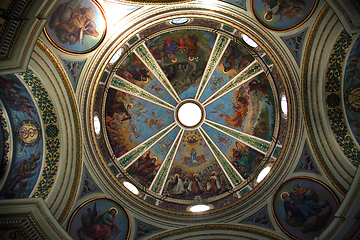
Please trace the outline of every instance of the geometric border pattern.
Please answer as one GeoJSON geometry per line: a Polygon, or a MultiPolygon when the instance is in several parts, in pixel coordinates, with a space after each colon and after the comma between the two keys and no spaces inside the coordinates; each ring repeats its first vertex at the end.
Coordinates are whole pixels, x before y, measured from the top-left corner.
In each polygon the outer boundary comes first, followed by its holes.
{"type": "Polygon", "coordinates": [[[360,158],[360,152],[350,134],[346,125],[341,102],[341,93],[342,69],[346,55],[351,44],[353,37],[345,31],[342,31],[333,48],[330,56],[328,65],[326,73],[325,86],[325,97],[326,101],[327,111],[329,118],[330,125],[333,132],[336,140],[342,150],[342,151],[355,167],[359,166],[360,158]]]}
{"type": "Polygon", "coordinates": [[[36,190],[33,195],[34,198],[41,198],[45,199],[49,193],[54,183],[54,182],[58,168],[58,164],[60,152],[60,144],[59,127],[57,118],[53,104],[47,92],[42,83],[29,68],[25,73],[19,73],[19,75],[24,81],[26,83],[33,94],[38,104],[41,117],[44,124],[45,134],[46,149],[45,162],[44,168],[38,185],[36,190]]]}

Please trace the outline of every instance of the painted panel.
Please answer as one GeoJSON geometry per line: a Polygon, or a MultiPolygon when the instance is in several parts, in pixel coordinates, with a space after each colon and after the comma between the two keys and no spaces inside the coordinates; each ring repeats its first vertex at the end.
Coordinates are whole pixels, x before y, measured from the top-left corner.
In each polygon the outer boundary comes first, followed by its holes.
{"type": "Polygon", "coordinates": [[[202,125],[203,128],[213,140],[219,148],[224,154],[231,163],[244,179],[246,179],[256,170],[263,159],[264,155],[240,142],[239,142],[232,138],[206,125],[202,125]]]}
{"type": "Polygon", "coordinates": [[[231,41],[229,45],[223,55],[211,78],[210,79],[208,84],[203,94],[200,99],[200,103],[204,101],[234,77],[253,61],[255,60],[250,53],[246,49],[235,42],[231,41]]]}
{"type": "Polygon", "coordinates": [[[9,114],[12,130],[15,136],[14,139],[14,149],[11,169],[5,184],[1,192],[0,198],[4,199],[25,198],[29,197],[34,188],[40,174],[42,164],[42,160],[44,155],[42,131],[40,127],[41,123],[37,109],[37,105],[33,100],[28,90],[18,78],[14,75],[8,75],[4,76],[0,76],[0,86],[1,98],[9,114]]]}
{"type": "Polygon", "coordinates": [[[64,63],[65,67],[74,89],[76,89],[77,83],[82,69],[85,63],[85,59],[84,61],[75,61],[63,59],[62,60],[64,63]]]}
{"type": "Polygon", "coordinates": [[[92,193],[101,192],[101,191],[98,187],[89,173],[86,167],[84,167],[84,172],[83,177],[81,190],[80,197],[81,198],[87,195],[92,193]]]}
{"type": "Polygon", "coordinates": [[[200,30],[187,29],[176,31],[168,32],[153,38],[147,41],[146,44],[151,53],[159,64],[181,99],[190,98],[194,98],[196,92],[210,55],[213,46],[215,41],[216,34],[200,30]]]}
{"type": "Polygon", "coordinates": [[[139,58],[133,53],[130,53],[128,57],[123,61],[115,73],[132,83],[151,93],[160,98],[175,106],[177,103],[171,96],[164,87],[155,77],[139,58]]]}
{"type": "Polygon", "coordinates": [[[266,206],[251,216],[240,222],[243,223],[250,224],[262,227],[271,228],[269,229],[274,229],[271,222],[269,218],[269,215],[267,210],[267,206],[266,206]]]}
{"type": "Polygon", "coordinates": [[[151,148],[147,153],[143,155],[128,168],[127,171],[136,181],[143,185],[147,188],[149,188],[152,181],[154,180],[155,176],[164,160],[164,159],[176,137],[180,129],[181,128],[177,127],[169,133],[151,148]]]}
{"type": "Polygon", "coordinates": [[[116,157],[119,157],[142,142],[154,135],[162,129],[174,122],[174,116],[172,111],[122,92],[110,88],[108,92],[106,103],[106,117],[105,121],[106,125],[107,133],[112,149],[116,157]]]}
{"type": "Polygon", "coordinates": [[[207,119],[220,123],[226,126],[240,130],[244,132],[266,140],[271,141],[274,132],[275,118],[275,103],[270,84],[266,78],[265,74],[259,74],[256,78],[236,89],[230,92],[206,107],[207,119]]]}
{"type": "Polygon", "coordinates": [[[175,158],[174,163],[169,173],[169,176],[166,182],[163,194],[170,197],[190,200],[191,199],[202,199],[216,196],[229,190],[232,188],[224,173],[220,167],[198,131],[186,131],[184,135],[175,158]]]}

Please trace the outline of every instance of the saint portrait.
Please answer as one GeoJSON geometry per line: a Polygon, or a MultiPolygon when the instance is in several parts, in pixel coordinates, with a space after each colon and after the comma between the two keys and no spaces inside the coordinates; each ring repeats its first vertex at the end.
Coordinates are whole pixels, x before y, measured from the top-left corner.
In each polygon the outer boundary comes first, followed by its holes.
{"type": "Polygon", "coordinates": [[[334,214],[338,208],[338,200],[332,191],[324,184],[314,179],[304,177],[291,179],[284,183],[278,190],[273,200],[274,209],[273,209],[276,220],[284,231],[289,235],[298,239],[312,239],[322,233],[334,218],[334,214]]]}
{"type": "Polygon", "coordinates": [[[73,238],[73,239],[84,240],[106,239],[109,240],[120,240],[128,238],[129,228],[129,221],[128,216],[124,209],[117,203],[109,199],[102,198],[100,199],[93,199],[87,202],[78,208],[72,216],[71,220],[69,222],[68,231],[73,238]]]}
{"type": "Polygon", "coordinates": [[[89,0],[82,1],[76,0],[60,0],[49,17],[46,27],[47,35],[51,41],[61,48],[68,51],[78,53],[87,52],[92,50],[100,43],[104,36],[106,31],[106,25],[103,13],[100,7],[96,3],[89,0]]]}
{"type": "Polygon", "coordinates": [[[286,30],[290,29],[299,24],[303,23],[311,14],[314,10],[317,5],[318,0],[252,0],[252,9],[258,21],[265,26],[273,30],[286,30]]]}

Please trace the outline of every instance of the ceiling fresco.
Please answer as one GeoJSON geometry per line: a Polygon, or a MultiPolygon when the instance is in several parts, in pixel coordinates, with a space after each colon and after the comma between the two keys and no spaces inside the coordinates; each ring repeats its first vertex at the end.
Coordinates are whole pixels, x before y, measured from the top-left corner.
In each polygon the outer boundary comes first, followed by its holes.
{"type": "Polygon", "coordinates": [[[41,123],[39,116],[38,107],[32,96],[17,75],[8,75],[6,76],[0,76],[0,85],[1,99],[4,105],[3,111],[5,111],[10,119],[8,133],[11,140],[12,149],[10,150],[13,156],[11,162],[3,163],[5,172],[2,174],[7,174],[8,178],[1,176],[2,191],[0,193],[0,198],[5,199],[26,198],[30,196],[40,175],[45,150],[43,148],[43,133],[40,127],[41,123]]]}
{"type": "MultiPolygon", "coordinates": [[[[190,18],[185,21],[175,20],[184,26],[171,27],[172,23],[168,21],[164,23],[168,30],[156,33],[158,29],[151,26],[138,35],[153,33],[144,40],[134,37],[128,42],[132,47],[126,52],[120,47],[112,57],[101,77],[107,84],[107,89],[102,105],[105,109],[103,120],[105,132],[103,132],[109,151],[114,160],[111,168],[114,175],[118,175],[120,170],[134,185],[146,191],[145,201],[170,209],[186,210],[186,204],[202,200],[230,202],[248,194],[253,188],[256,175],[266,165],[271,167],[280,155],[282,146],[277,139],[280,134],[284,138],[286,127],[286,119],[281,119],[278,90],[284,93],[284,86],[273,62],[261,47],[250,47],[241,38],[243,34],[230,27],[226,27],[223,32],[215,32],[206,26],[217,22],[204,19],[190,18]],[[179,108],[188,102],[195,103],[201,110],[201,120],[193,126],[184,126],[179,117],[179,108]],[[184,207],[172,206],[172,202],[185,203],[184,207]],[[230,36],[229,32],[237,34],[237,40],[230,36]],[[236,192],[234,196],[229,194],[236,192]],[[161,197],[162,203],[158,202],[161,197]],[[274,75],[269,74],[271,70],[274,75]]],[[[102,106],[95,102],[96,109],[102,106]]],[[[161,22],[156,26],[162,26],[161,22]]]]}
{"type": "Polygon", "coordinates": [[[0,238],[11,238],[19,232],[26,239],[64,239],[94,240],[151,239],[354,239],[360,235],[360,186],[359,158],[360,134],[360,30],[351,19],[358,19],[360,8],[349,11],[337,9],[344,5],[352,6],[354,0],[180,0],[58,0],[11,0],[0,4],[0,109],[0,238]]]}
{"type": "Polygon", "coordinates": [[[265,26],[270,29],[279,31],[283,31],[291,29],[307,20],[307,19],[315,9],[318,3],[318,0],[292,0],[288,1],[284,0],[277,1],[273,0],[253,0],[251,2],[253,11],[258,21],[265,26]]]}
{"type": "Polygon", "coordinates": [[[105,16],[101,7],[96,1],[87,0],[83,1],[73,0],[60,0],[57,4],[50,16],[45,28],[49,38],[56,45],[65,50],[76,53],[82,53],[90,51],[100,44],[106,33],[106,25],[105,16]]]}

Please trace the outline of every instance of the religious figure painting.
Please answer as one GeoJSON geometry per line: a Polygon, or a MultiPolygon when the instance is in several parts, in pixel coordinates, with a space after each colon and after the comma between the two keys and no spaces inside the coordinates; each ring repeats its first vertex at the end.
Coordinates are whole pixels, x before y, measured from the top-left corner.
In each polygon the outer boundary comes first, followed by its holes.
{"type": "Polygon", "coordinates": [[[130,224],[128,216],[125,210],[118,204],[110,199],[102,198],[98,199],[93,199],[87,202],[77,209],[69,222],[68,231],[74,240],[96,240],[100,239],[115,240],[120,240],[127,239],[129,234],[129,226],[130,224]]]}
{"type": "Polygon", "coordinates": [[[325,228],[330,224],[334,217],[334,214],[338,208],[339,202],[334,193],[323,183],[317,180],[303,177],[304,178],[294,178],[287,181],[279,188],[273,200],[273,209],[276,220],[284,231],[290,236],[297,239],[312,239],[320,235],[325,228]]]}
{"type": "Polygon", "coordinates": [[[194,98],[199,84],[207,63],[216,38],[215,34],[205,31],[200,30],[186,29],[187,30],[172,31],[153,38],[147,41],[146,44],[150,51],[172,85],[174,89],[179,95],[181,99],[194,98]]]}
{"type": "Polygon", "coordinates": [[[309,18],[316,7],[318,2],[317,0],[252,0],[252,9],[256,18],[260,23],[269,28],[273,30],[284,31],[288,30],[304,22],[309,18]]]}
{"type": "MultiPolygon", "coordinates": [[[[344,93],[345,107],[347,119],[352,133],[358,143],[360,144],[360,37],[358,37],[355,42],[352,49],[351,49],[349,57],[346,66],[344,78],[344,93]]],[[[337,101],[339,105],[340,101],[337,101]]]]}
{"type": "Polygon", "coordinates": [[[43,155],[43,138],[41,128],[41,121],[40,121],[36,103],[33,99],[31,94],[19,78],[15,75],[5,75],[0,77],[0,101],[2,101],[9,116],[14,135],[14,150],[11,166],[7,180],[3,184],[0,194],[0,199],[5,199],[26,198],[30,196],[36,185],[41,170],[43,155]]]}
{"type": "Polygon", "coordinates": [[[101,41],[104,38],[106,30],[106,24],[102,9],[95,1],[87,0],[82,1],[76,0],[60,0],[50,15],[46,26],[46,30],[49,37],[56,45],[65,50],[77,53],[82,53],[90,51],[96,47],[101,41]]]}

